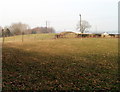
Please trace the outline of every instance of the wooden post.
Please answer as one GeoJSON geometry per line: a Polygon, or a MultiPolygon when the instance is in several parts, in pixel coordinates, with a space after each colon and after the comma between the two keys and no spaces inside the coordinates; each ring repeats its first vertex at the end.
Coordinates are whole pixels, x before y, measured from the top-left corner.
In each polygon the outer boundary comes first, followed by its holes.
{"type": "Polygon", "coordinates": [[[3,42],[2,42],[4,45],[5,38],[4,33],[4,29],[2,29],[2,34],[3,42]]]}
{"type": "Polygon", "coordinates": [[[24,40],[24,32],[22,32],[22,43],[24,40]]]}

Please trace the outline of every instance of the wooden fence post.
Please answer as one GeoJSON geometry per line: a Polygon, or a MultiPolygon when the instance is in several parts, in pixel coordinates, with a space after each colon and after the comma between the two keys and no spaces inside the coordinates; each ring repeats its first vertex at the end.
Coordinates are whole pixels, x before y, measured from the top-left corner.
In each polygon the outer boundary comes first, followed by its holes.
{"type": "Polygon", "coordinates": [[[22,43],[24,40],[24,32],[22,32],[22,43]]]}
{"type": "Polygon", "coordinates": [[[5,40],[4,29],[2,29],[2,30],[2,34],[3,42],[2,41],[3,45],[5,40]]]}

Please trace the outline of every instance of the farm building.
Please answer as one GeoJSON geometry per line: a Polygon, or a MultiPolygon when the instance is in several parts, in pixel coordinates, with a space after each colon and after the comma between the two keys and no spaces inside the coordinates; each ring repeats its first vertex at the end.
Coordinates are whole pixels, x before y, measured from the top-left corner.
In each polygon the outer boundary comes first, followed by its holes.
{"type": "Polygon", "coordinates": [[[109,33],[110,37],[115,37],[115,34],[110,34],[109,33]]]}
{"type": "Polygon", "coordinates": [[[110,35],[106,32],[105,32],[101,34],[101,37],[110,37],[110,35]]]}
{"type": "Polygon", "coordinates": [[[116,39],[117,38],[120,38],[120,34],[115,34],[116,39]]]}
{"type": "Polygon", "coordinates": [[[91,37],[95,38],[106,37],[112,37],[119,38],[120,36],[120,34],[108,34],[107,32],[101,33],[79,33],[69,31],[63,32],[62,32],[56,35],[55,34],[55,38],[77,38],[75,37],[79,38],[83,37],[81,38],[87,38],[91,37]]]}
{"type": "Polygon", "coordinates": [[[80,37],[87,38],[85,37],[90,37],[90,34],[86,33],[81,33],[77,34],[78,39],[80,37]]]}
{"type": "Polygon", "coordinates": [[[62,32],[56,35],[55,34],[55,38],[75,38],[76,37],[76,33],[68,31],[69,32],[62,32]]]}
{"type": "Polygon", "coordinates": [[[120,38],[120,34],[119,33],[115,34],[117,33],[111,33],[110,35],[109,33],[110,37],[120,38]]]}

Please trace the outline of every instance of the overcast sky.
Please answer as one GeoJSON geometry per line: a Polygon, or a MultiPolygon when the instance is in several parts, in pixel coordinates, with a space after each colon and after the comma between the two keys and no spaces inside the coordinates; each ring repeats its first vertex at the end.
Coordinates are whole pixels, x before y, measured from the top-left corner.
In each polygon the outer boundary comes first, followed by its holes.
{"type": "Polygon", "coordinates": [[[45,26],[45,22],[46,20],[49,21],[49,26],[50,26],[54,27],[56,31],[60,31],[69,30],[75,31],[76,29],[76,25],[79,20],[79,13],[82,14],[82,18],[83,20],[87,20],[92,26],[93,27],[89,30],[92,31],[96,31],[100,32],[104,31],[108,32],[116,32],[118,29],[118,1],[120,0],[1,0],[0,3],[0,26],[5,27],[3,26],[8,26],[12,23],[20,22],[28,24],[31,28],[38,26],[45,26]]]}

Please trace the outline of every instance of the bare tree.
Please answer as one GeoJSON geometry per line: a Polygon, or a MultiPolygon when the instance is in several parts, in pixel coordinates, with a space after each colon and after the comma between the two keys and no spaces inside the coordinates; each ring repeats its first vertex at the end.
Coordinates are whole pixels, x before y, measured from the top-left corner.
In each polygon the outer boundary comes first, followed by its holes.
{"type": "Polygon", "coordinates": [[[15,35],[19,35],[26,32],[24,31],[27,31],[28,27],[28,25],[27,24],[23,24],[19,22],[20,23],[13,23],[10,27],[11,32],[15,35]]]}
{"type": "Polygon", "coordinates": [[[88,21],[84,20],[82,20],[81,23],[81,28],[80,25],[80,21],[77,25],[77,30],[80,30],[81,33],[84,33],[86,30],[87,29],[91,27],[91,26],[88,21]]]}
{"type": "Polygon", "coordinates": [[[0,33],[2,31],[2,27],[0,25],[0,33]]]}
{"type": "Polygon", "coordinates": [[[5,37],[12,36],[12,35],[8,27],[5,27],[4,30],[4,35],[5,37]]]}
{"type": "Polygon", "coordinates": [[[50,27],[49,26],[46,31],[46,28],[47,27],[37,27],[32,29],[31,30],[32,35],[33,34],[46,33],[55,33],[55,32],[54,28],[50,27]]]}

